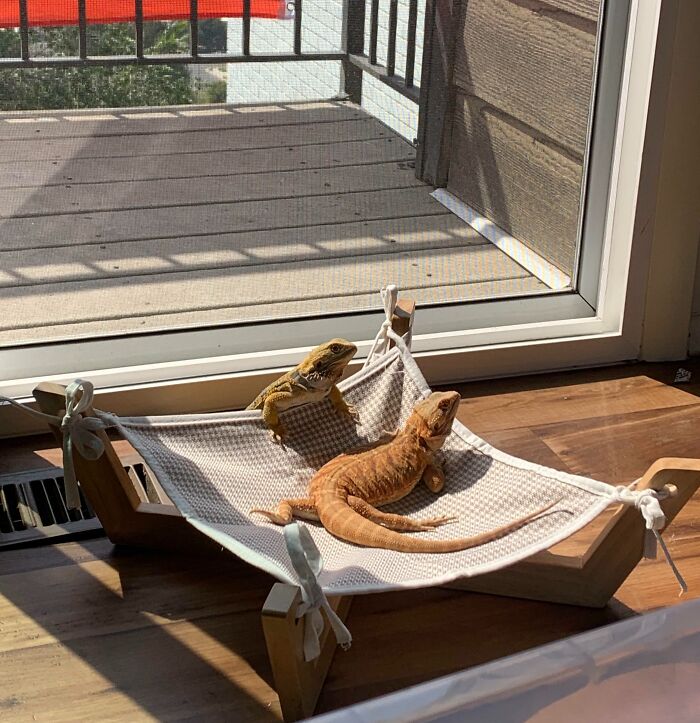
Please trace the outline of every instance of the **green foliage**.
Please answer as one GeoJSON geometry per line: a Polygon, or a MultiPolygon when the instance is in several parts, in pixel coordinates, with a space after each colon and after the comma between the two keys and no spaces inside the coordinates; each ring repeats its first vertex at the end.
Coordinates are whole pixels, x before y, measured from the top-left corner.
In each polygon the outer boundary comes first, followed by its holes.
{"type": "Polygon", "coordinates": [[[195,103],[202,104],[222,103],[226,102],[227,92],[227,82],[224,80],[217,80],[207,84],[199,85],[195,97],[195,103]]]}
{"type": "Polygon", "coordinates": [[[199,51],[202,53],[225,53],[227,46],[227,25],[222,19],[205,19],[200,21],[199,28],[199,51]]]}
{"type": "MultiPolygon", "coordinates": [[[[186,66],[172,66],[127,66],[71,68],[13,69],[0,70],[0,110],[20,110],[107,107],[153,106],[192,103],[193,93],[186,66]]],[[[135,38],[131,25],[116,25],[90,26],[88,37],[89,54],[94,55],[112,55],[133,54],[135,50],[135,38]]],[[[32,29],[31,45],[34,55],[76,56],[78,52],[78,37],[76,28],[32,29]]],[[[162,27],[153,35],[150,52],[163,54],[187,52],[189,40],[187,23],[159,23],[162,27]]],[[[0,30],[0,57],[19,56],[19,39],[16,30],[0,30]]]]}

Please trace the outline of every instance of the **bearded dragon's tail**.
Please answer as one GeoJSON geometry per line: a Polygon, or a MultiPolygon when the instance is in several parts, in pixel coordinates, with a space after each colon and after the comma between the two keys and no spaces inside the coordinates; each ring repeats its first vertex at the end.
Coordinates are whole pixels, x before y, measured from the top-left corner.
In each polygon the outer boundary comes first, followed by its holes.
{"type": "Polygon", "coordinates": [[[372,522],[351,508],[343,498],[336,497],[332,499],[326,498],[323,504],[316,505],[319,517],[326,530],[338,538],[360,546],[380,548],[402,552],[425,553],[443,553],[460,551],[488,543],[508,535],[540,517],[558,504],[560,499],[517,520],[495,529],[472,537],[443,540],[432,540],[410,537],[372,522]]]}

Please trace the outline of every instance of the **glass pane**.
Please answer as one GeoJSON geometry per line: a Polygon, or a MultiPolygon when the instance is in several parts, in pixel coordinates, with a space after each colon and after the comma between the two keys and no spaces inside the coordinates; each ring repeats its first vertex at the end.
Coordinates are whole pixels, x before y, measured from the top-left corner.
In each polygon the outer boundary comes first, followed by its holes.
{"type": "Polygon", "coordinates": [[[301,19],[287,0],[252,0],[249,39],[241,0],[199,0],[200,21],[190,25],[190,3],[143,0],[142,58],[137,59],[136,4],[117,0],[87,2],[86,59],[81,61],[76,6],[29,1],[28,62],[22,63],[17,11],[0,11],[0,125],[0,304],[0,347],[377,310],[379,288],[393,282],[422,305],[450,304],[572,291],[580,252],[582,202],[593,94],[600,0],[550,0],[542,7],[513,0],[463,0],[450,19],[426,17],[426,0],[304,1],[301,19]],[[423,72],[424,52],[442,53],[441,41],[454,51],[446,83],[423,72]]]}

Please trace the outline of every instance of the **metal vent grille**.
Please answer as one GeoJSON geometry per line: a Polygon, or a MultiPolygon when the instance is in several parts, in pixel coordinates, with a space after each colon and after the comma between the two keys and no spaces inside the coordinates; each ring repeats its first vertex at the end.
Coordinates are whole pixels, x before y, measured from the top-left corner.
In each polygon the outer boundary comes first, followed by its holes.
{"type": "MultiPolygon", "coordinates": [[[[0,475],[0,549],[52,538],[61,538],[79,533],[103,529],[87,499],[80,492],[81,510],[72,511],[67,509],[63,472],[61,468],[55,467],[0,475]]],[[[140,459],[124,459],[124,466],[131,479],[140,485],[150,502],[160,502],[153,475],[140,459]]]]}

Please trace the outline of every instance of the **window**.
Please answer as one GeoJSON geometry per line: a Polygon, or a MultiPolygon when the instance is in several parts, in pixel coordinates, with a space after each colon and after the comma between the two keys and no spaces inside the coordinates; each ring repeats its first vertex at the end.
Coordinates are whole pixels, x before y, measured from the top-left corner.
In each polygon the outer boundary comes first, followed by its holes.
{"type": "Polygon", "coordinates": [[[38,92],[50,77],[67,95],[45,94],[41,105],[18,109],[6,89],[0,99],[2,214],[0,229],[0,365],[4,393],[26,395],[37,377],[86,375],[102,386],[128,386],[249,372],[289,365],[303,348],[338,333],[360,342],[361,353],[381,321],[377,290],[392,281],[420,303],[414,346],[430,379],[444,381],[476,376],[635,357],[635,324],[629,321],[628,277],[635,203],[659,2],[546,0],[535,5],[507,0],[448,3],[438,0],[358,0],[285,3],[253,1],[246,17],[241,3],[232,2],[227,26],[205,32],[207,2],[183,3],[185,20],[148,15],[149,3],[119,24],[102,24],[77,2],[75,24],[47,30],[34,24],[42,0],[20,2],[0,41],[0,85],[38,92]],[[136,107],[129,110],[122,94],[116,109],[108,98],[124,88],[136,107]],[[150,78],[161,95],[144,96],[150,78]]]}

